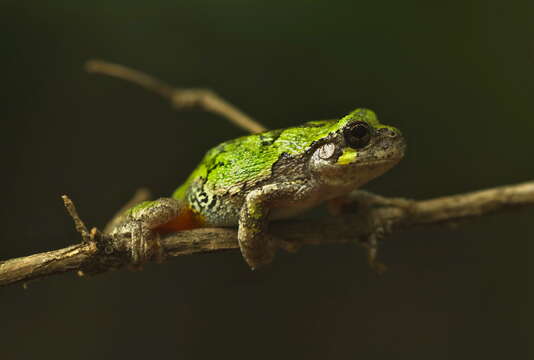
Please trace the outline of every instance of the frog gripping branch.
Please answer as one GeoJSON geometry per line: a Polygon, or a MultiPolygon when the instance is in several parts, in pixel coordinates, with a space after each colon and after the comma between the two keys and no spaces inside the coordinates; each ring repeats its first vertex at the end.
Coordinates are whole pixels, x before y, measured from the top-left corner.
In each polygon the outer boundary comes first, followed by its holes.
{"type": "Polygon", "coordinates": [[[344,197],[362,185],[385,172],[399,162],[404,153],[405,145],[403,137],[397,129],[380,123],[373,111],[366,109],[357,109],[341,119],[309,122],[299,126],[250,135],[225,142],[208,151],[198,167],[174,193],[172,198],[164,198],[139,204],[125,213],[122,220],[110,233],[115,237],[131,237],[139,247],[133,255],[134,262],[140,261],[144,244],[158,234],[204,227],[238,227],[238,240],[244,258],[252,269],[271,262],[276,248],[276,240],[269,235],[267,228],[269,220],[290,218],[324,202],[344,197]]]}
{"type": "Polygon", "coordinates": [[[149,261],[160,261],[169,257],[233,249],[240,249],[249,266],[254,269],[271,261],[278,247],[293,251],[306,244],[347,243],[360,242],[368,247],[369,262],[377,270],[382,269],[375,260],[378,240],[392,233],[430,224],[452,224],[500,211],[534,206],[534,181],[421,201],[398,198],[386,198],[356,189],[395,166],[404,155],[405,145],[403,137],[397,129],[381,124],[372,110],[358,109],[337,120],[314,121],[290,128],[268,131],[263,126],[211,91],[203,89],[176,89],[150,76],[123,66],[99,61],[89,61],[87,71],[109,75],[131,81],[165,97],[177,108],[196,106],[223,116],[253,134],[225,142],[210,150],[189,177],[170,197],[151,201],[147,191],[141,188],[133,198],[108,224],[102,233],[95,228],[89,231],[79,216],[71,200],[63,195],[64,203],[82,239],[81,243],[61,249],[18,258],[0,261],[0,286],[28,281],[56,274],[74,271],[80,275],[100,273],[126,266],[134,269],[149,261]],[[333,216],[311,221],[307,220],[277,222],[273,220],[290,218],[324,202],[333,216]],[[356,206],[358,213],[351,214],[356,206]]]}

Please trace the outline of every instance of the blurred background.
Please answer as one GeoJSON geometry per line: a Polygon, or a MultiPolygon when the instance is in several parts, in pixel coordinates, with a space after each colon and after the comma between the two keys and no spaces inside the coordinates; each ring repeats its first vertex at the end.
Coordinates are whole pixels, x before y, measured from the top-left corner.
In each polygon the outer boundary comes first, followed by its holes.
{"type": "MultiPolygon", "coordinates": [[[[0,5],[1,25],[2,189],[0,260],[68,246],[80,240],[59,199],[63,193],[72,197],[88,226],[102,226],[139,186],[148,186],[157,197],[170,194],[197,164],[208,147],[245,133],[217,116],[197,111],[176,112],[162,98],[121,80],[85,73],[82,66],[87,59],[99,58],[140,69],[180,87],[210,87],[270,128],[286,127],[310,120],[338,117],[361,105],[375,110],[383,122],[402,128],[409,145],[406,158],[393,170],[366,188],[384,195],[423,199],[534,179],[534,142],[534,34],[532,1],[333,1],[242,1],[19,1],[3,0],[0,5]]],[[[30,283],[25,291],[20,285],[0,289],[0,352],[3,359],[134,358],[150,356],[183,359],[234,358],[347,359],[378,359],[403,358],[418,359],[527,358],[530,328],[528,322],[529,268],[534,214],[532,210],[485,217],[456,229],[430,228],[398,234],[385,241],[380,255],[391,271],[379,278],[367,267],[362,249],[355,246],[306,247],[295,255],[279,254],[271,267],[251,273],[238,252],[185,257],[159,265],[148,265],[143,272],[118,271],[87,279],[68,274],[30,283]]]]}

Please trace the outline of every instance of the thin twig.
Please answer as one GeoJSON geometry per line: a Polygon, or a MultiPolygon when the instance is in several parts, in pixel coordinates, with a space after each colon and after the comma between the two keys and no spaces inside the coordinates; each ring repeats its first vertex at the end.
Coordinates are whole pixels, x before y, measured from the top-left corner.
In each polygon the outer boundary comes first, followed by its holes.
{"type": "MultiPolygon", "coordinates": [[[[336,243],[350,243],[356,240],[365,241],[371,236],[386,235],[420,226],[453,223],[511,209],[534,206],[534,181],[520,184],[505,186],[464,194],[443,197],[421,201],[404,201],[404,205],[395,198],[388,205],[387,198],[377,197],[384,206],[372,206],[360,208],[359,213],[333,217],[326,217],[318,221],[298,221],[276,222],[271,225],[271,232],[277,237],[282,238],[295,249],[302,245],[336,243]]],[[[124,266],[128,266],[127,262],[121,263],[122,258],[114,257],[112,262],[105,257],[114,256],[105,252],[106,234],[93,232],[92,241],[58,250],[0,262],[0,286],[22,282],[66,272],[98,268],[98,273],[124,266]]],[[[166,236],[159,241],[166,258],[201,253],[238,249],[235,229],[205,228],[179,232],[166,236]]]]}
{"type": "Polygon", "coordinates": [[[62,197],[65,206],[69,214],[74,222],[76,231],[81,235],[83,242],[89,242],[91,239],[90,233],[84,223],[81,219],[78,214],[75,206],[71,199],[64,195],[62,197]]]}
{"type": "Polygon", "coordinates": [[[185,89],[175,88],[164,82],[151,76],[137,70],[132,69],[125,66],[99,60],[90,60],[86,62],[85,67],[88,72],[106,75],[132,82],[158,94],[169,100],[173,106],[179,109],[191,107],[200,107],[207,111],[219,114],[240,127],[251,133],[258,133],[266,131],[266,128],[236,107],[225,100],[213,91],[206,89],[185,89]]]}

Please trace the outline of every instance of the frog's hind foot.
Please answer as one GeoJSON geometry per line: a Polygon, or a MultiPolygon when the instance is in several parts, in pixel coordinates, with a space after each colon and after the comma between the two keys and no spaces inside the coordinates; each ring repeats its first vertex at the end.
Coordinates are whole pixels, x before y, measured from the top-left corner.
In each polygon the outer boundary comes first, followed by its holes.
{"type": "Polygon", "coordinates": [[[157,200],[144,202],[129,210],[125,217],[124,221],[116,226],[111,233],[115,243],[115,248],[121,253],[128,257],[132,269],[140,269],[143,264],[151,260],[161,262],[164,256],[159,239],[160,234],[159,227],[163,226],[174,220],[181,215],[183,208],[182,204],[177,200],[170,198],[162,198],[157,200]]]}
{"type": "Polygon", "coordinates": [[[136,222],[133,227],[129,246],[130,260],[131,258],[130,267],[134,270],[140,270],[144,264],[151,260],[155,261],[159,263],[164,261],[164,255],[162,247],[160,243],[160,235],[156,232],[151,230],[141,222],[136,222]]]}
{"type": "Polygon", "coordinates": [[[108,250],[113,252],[115,251],[123,257],[127,258],[128,267],[132,270],[140,270],[144,264],[151,260],[158,262],[162,262],[164,255],[159,240],[159,234],[149,229],[143,222],[136,220],[130,220],[118,226],[111,234],[113,241],[113,245],[114,249],[108,250]]]}

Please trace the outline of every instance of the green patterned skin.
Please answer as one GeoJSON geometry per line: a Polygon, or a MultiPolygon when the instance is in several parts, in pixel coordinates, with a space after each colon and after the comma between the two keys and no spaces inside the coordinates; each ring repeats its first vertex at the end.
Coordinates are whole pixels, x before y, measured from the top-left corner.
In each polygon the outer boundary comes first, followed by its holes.
{"type": "Polygon", "coordinates": [[[380,123],[373,111],[366,109],[357,109],[341,119],[335,120],[312,121],[299,126],[282,129],[272,130],[264,133],[240,137],[223,143],[209,150],[199,165],[188,178],[173,194],[173,198],[180,200],[185,199],[187,193],[195,183],[200,181],[204,183],[204,188],[215,193],[233,193],[232,189],[239,190],[243,184],[251,185],[271,177],[272,165],[277,162],[284,153],[288,155],[299,155],[305,153],[313,143],[325,138],[332,133],[338,132],[350,121],[365,121],[376,129],[385,128],[390,128],[398,132],[395,128],[380,123]]]}

